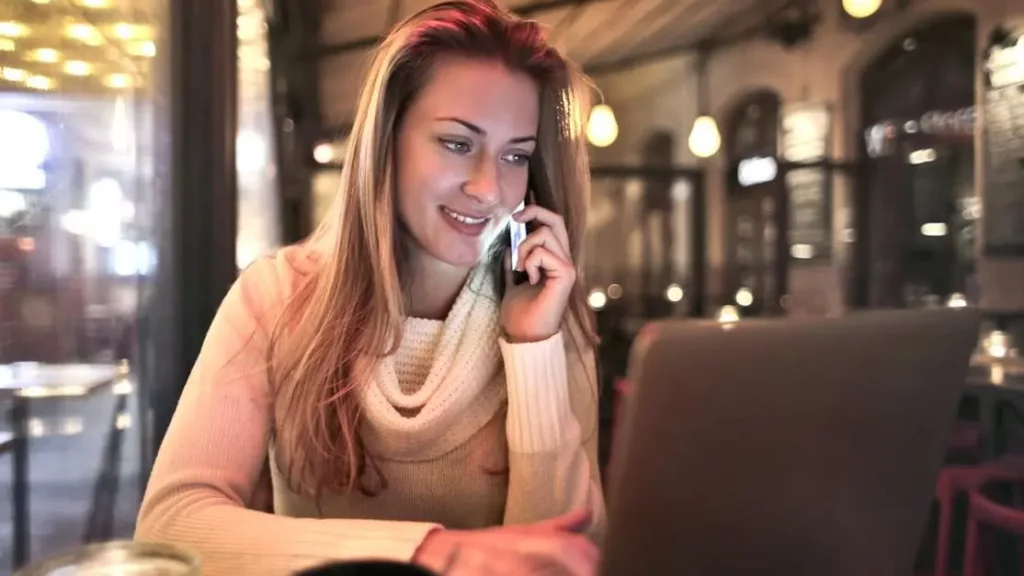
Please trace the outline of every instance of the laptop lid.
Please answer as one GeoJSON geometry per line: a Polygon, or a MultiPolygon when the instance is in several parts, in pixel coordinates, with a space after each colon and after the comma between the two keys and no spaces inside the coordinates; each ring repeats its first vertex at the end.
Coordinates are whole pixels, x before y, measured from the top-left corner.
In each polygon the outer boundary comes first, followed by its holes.
{"type": "Polygon", "coordinates": [[[978,332],[980,314],[969,309],[861,313],[838,319],[744,320],[731,325],[702,321],[663,322],[646,326],[634,346],[629,375],[633,390],[615,441],[609,473],[609,528],[601,573],[607,576],[635,574],[838,576],[904,576],[910,572],[978,332]]]}

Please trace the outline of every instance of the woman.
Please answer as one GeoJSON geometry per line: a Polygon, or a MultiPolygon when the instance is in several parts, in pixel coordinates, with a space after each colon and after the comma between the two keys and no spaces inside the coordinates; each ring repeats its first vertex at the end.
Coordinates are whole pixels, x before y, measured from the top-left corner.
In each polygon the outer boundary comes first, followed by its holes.
{"type": "Polygon", "coordinates": [[[205,574],[282,574],[330,560],[377,558],[411,561],[446,574],[592,573],[598,558],[591,538],[602,532],[604,512],[596,460],[596,391],[591,324],[576,275],[589,182],[581,122],[584,112],[582,76],[546,43],[537,24],[519,19],[482,0],[448,2],[429,8],[401,24],[378,48],[359,101],[337,204],[321,229],[308,241],[255,263],[243,273],[222,304],[188,382],[156,462],[139,517],[137,539],[176,542],[201,553],[205,574]],[[532,227],[515,263],[530,279],[517,285],[510,281],[509,222],[513,219],[532,227]],[[269,460],[276,516],[253,510],[260,471],[269,460]]]}

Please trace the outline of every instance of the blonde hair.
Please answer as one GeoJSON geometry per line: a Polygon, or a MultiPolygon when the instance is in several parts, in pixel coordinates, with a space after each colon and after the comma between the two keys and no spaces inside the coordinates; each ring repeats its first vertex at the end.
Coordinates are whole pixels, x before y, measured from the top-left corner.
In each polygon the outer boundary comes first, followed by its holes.
{"type": "MultiPolygon", "coordinates": [[[[538,24],[512,15],[489,0],[462,0],[439,3],[412,16],[397,26],[375,51],[360,95],[335,206],[308,242],[321,252],[316,272],[300,285],[286,305],[272,333],[268,353],[270,383],[275,395],[275,445],[287,464],[283,471],[292,489],[311,496],[357,488],[369,495],[387,487],[359,435],[360,408],[354,390],[370,380],[379,358],[394,352],[401,338],[406,289],[395,205],[395,136],[403,114],[428,80],[433,61],[444,54],[494,59],[535,79],[541,91],[537,147],[530,164],[530,180],[535,202],[562,215],[569,233],[571,254],[579,264],[589,192],[589,169],[583,131],[589,89],[582,73],[550,46],[538,24]]],[[[581,283],[577,282],[565,318],[578,351],[596,342],[581,283]]],[[[500,258],[493,258],[495,281],[500,283],[500,258]]]]}

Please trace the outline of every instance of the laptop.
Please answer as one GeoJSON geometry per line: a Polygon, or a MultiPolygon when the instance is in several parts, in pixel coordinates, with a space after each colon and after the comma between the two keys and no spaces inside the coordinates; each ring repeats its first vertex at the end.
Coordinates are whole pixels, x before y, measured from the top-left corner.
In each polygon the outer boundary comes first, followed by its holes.
{"type": "Polygon", "coordinates": [[[604,576],[649,575],[724,576],[905,576],[912,572],[916,549],[926,524],[931,498],[979,330],[980,314],[971,309],[855,313],[839,319],[742,320],[728,325],[710,321],[672,321],[647,325],[633,346],[629,374],[632,390],[614,441],[609,472],[609,521],[601,572],[604,576]]]}

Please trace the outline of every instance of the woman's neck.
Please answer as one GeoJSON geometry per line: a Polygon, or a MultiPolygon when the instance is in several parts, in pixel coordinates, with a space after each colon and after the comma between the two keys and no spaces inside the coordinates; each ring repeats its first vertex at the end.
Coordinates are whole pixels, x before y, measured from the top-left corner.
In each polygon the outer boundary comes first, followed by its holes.
{"type": "Polygon", "coordinates": [[[433,319],[445,319],[465,284],[470,270],[451,266],[423,253],[418,253],[409,262],[409,285],[406,313],[411,317],[433,319]]]}

